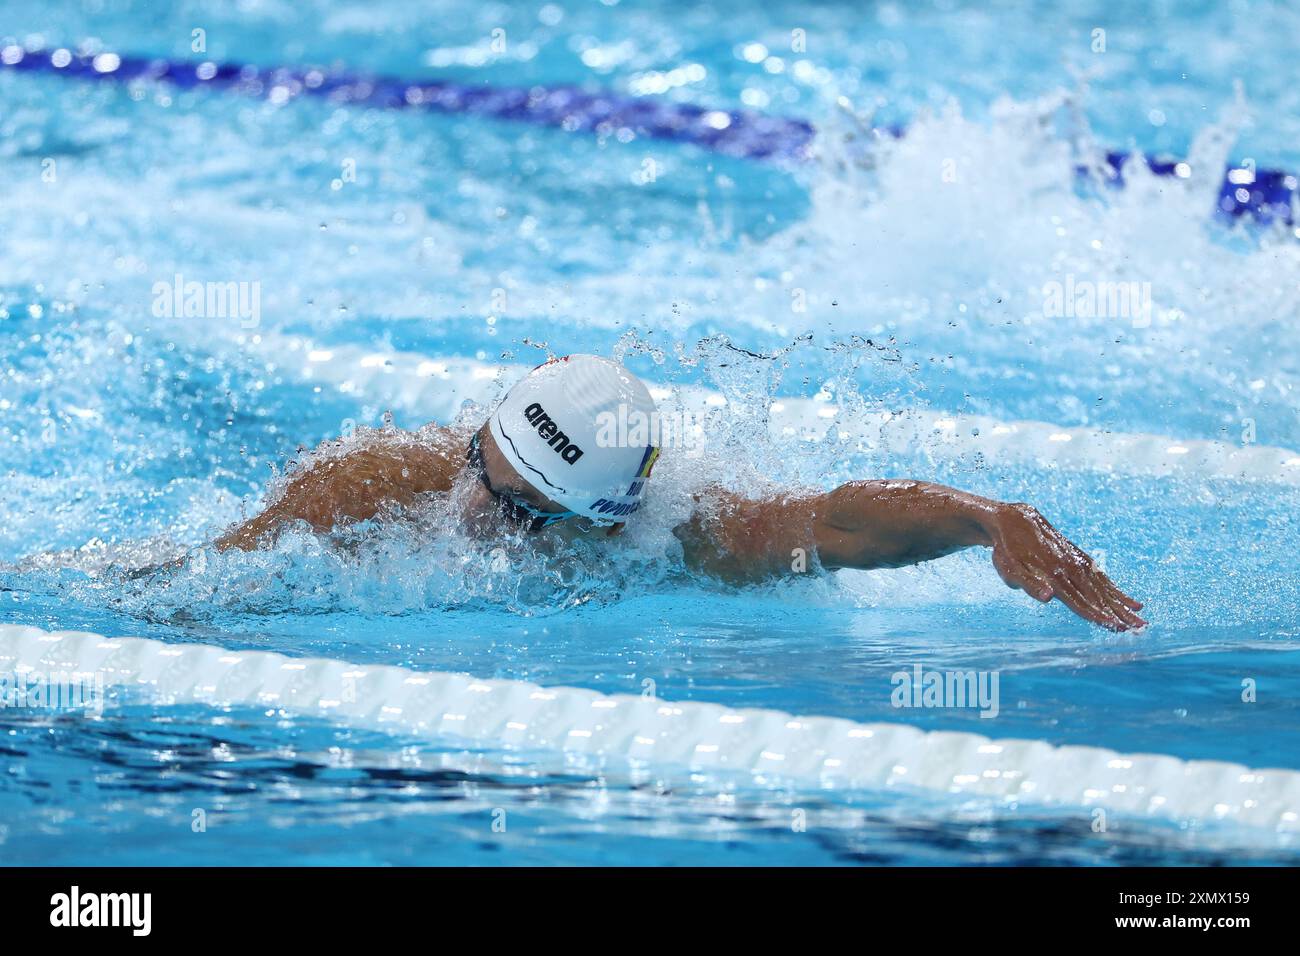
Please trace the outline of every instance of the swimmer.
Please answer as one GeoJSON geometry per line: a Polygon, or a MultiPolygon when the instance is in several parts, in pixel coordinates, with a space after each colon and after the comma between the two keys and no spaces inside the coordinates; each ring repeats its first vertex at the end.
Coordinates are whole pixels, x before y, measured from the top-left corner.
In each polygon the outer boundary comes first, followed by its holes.
{"type": "MultiPolygon", "coordinates": [[[[579,535],[617,535],[640,507],[659,449],[653,445],[621,446],[607,438],[609,420],[649,421],[656,407],[645,385],[617,362],[589,355],[573,355],[540,365],[514,386],[477,431],[427,426],[416,441],[378,443],[320,461],[288,483],[280,497],[258,515],[219,537],[217,548],[249,550],[268,545],[283,528],[302,521],[319,534],[350,522],[391,519],[426,496],[450,493],[458,480],[470,480],[473,490],[463,498],[463,520],[468,531],[485,537],[511,526],[563,542],[579,535]]],[[[798,547],[828,570],[894,568],[931,560],[970,547],[991,548],[993,566],[1007,585],[1045,603],[1055,598],[1086,620],[1118,632],[1144,626],[1140,604],[1119,590],[1090,557],[1063,536],[1032,505],[1000,502],[920,480],[858,480],[821,494],[781,495],[755,501],[717,486],[696,494],[693,514],[675,529],[688,569],[733,584],[747,584],[794,574],[791,556],[798,547]]]]}

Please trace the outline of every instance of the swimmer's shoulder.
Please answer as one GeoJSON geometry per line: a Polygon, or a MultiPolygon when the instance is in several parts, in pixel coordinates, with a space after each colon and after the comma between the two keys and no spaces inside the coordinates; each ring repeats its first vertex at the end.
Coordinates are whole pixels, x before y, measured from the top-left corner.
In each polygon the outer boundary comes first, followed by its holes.
{"type": "Polygon", "coordinates": [[[417,444],[426,448],[431,452],[455,461],[458,468],[463,462],[467,447],[475,430],[474,426],[466,424],[444,425],[432,422],[410,432],[406,432],[417,444]]]}
{"type": "Polygon", "coordinates": [[[465,426],[448,426],[431,423],[415,430],[391,432],[358,452],[367,458],[373,467],[387,465],[379,470],[386,471],[394,484],[405,486],[413,493],[447,492],[464,464],[466,451],[473,429],[465,426]]]}
{"type": "Polygon", "coordinates": [[[289,489],[313,498],[360,494],[367,498],[388,499],[396,503],[408,503],[414,495],[449,491],[465,460],[465,452],[472,429],[430,424],[411,431],[400,429],[358,429],[351,437],[324,442],[310,457],[302,473],[290,484],[289,489]]]}

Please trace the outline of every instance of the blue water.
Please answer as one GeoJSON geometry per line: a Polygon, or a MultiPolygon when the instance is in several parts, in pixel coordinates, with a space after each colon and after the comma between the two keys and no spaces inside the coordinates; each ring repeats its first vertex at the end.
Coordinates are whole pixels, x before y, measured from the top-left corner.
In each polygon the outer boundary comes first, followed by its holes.
{"type": "MultiPolygon", "coordinates": [[[[0,72],[0,621],[439,669],[636,694],[650,678],[662,696],[1300,769],[1300,629],[1294,483],[1136,477],[985,460],[932,446],[888,457],[859,444],[758,438],[748,423],[771,398],[830,394],[843,415],[907,407],[1243,444],[1299,448],[1300,247],[1283,231],[1231,231],[1208,215],[1218,181],[1142,182],[1100,201],[1077,190],[1071,149],[1089,142],[1300,170],[1300,103],[1290,67],[1300,14],[1284,4],[1169,4],[1131,13],[1108,4],[550,4],[252,3],[229,6],[9,2],[0,45],[40,36],[50,45],[92,38],[122,52],[190,58],[191,30],[206,29],[207,57],[268,64],[340,63],[351,69],[504,84],[570,83],[809,118],[824,131],[820,161],[797,168],[727,159],[673,144],[606,140],[478,118],[340,108],[306,100],[279,106],[222,93],[145,90],[0,72]],[[511,541],[504,571],[477,542],[398,529],[372,531],[344,556],[297,536],[267,554],[217,556],[201,546],[256,502],[298,449],[392,416],[399,427],[478,413],[501,385],[460,372],[416,377],[363,359],[400,353],[406,361],[535,364],[548,350],[617,353],[650,381],[719,389],[731,402],[713,423],[707,460],[662,465],[648,513],[613,550],[548,561],[511,541]],[[958,555],[919,569],[828,577],[748,591],[721,591],[677,574],[671,524],[694,481],[715,465],[737,487],[826,486],[855,477],[914,475],[1037,506],[1147,604],[1151,628],[1113,637],[1004,589],[981,554],[958,555]],[[1001,672],[1001,715],[891,708],[891,674],[914,664],[1001,672]],[[1042,317],[1042,284],[1064,276],[1151,283],[1153,322],[1042,317]],[[260,283],[261,319],[157,317],[152,286],[175,277],[260,283]],[[865,166],[837,162],[849,121],[835,99],[912,131],[865,166]],[[126,581],[119,570],[191,549],[196,557],[183,573],[126,581]],[[1106,29],[1106,53],[1090,50],[1095,28],[1106,29]]],[[[909,793],[838,793],[693,784],[666,792],[547,763],[337,728],[317,721],[126,702],[98,718],[0,712],[0,860],[10,863],[1114,863],[1295,862],[1295,845],[1273,835],[1133,819],[1094,835],[1087,815],[909,793]],[[394,771],[387,762],[404,747],[442,765],[394,771]],[[207,833],[191,832],[193,810],[208,812],[207,833]]]]}

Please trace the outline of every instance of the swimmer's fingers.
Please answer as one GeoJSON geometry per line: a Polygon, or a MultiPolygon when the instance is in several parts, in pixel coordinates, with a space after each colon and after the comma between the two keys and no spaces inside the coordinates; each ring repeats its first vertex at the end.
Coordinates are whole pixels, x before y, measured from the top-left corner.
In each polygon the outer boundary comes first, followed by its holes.
{"type": "Polygon", "coordinates": [[[1136,601],[1119,589],[1091,556],[1062,536],[1054,528],[1051,529],[1065,549],[1068,556],[1076,561],[1091,578],[1098,588],[1110,599],[1121,603],[1130,611],[1140,610],[1143,606],[1142,602],[1136,601]]]}
{"type": "MultiPolygon", "coordinates": [[[[993,562],[998,573],[1010,587],[1022,590],[1040,602],[1046,603],[1055,597],[1074,613],[1090,622],[1114,631],[1121,631],[1143,626],[1145,622],[1101,593],[1086,580],[1082,583],[1073,580],[1068,570],[1070,564],[1062,562],[1054,572],[1043,571],[1010,555],[1005,549],[994,547],[993,562]]],[[[1082,569],[1074,565],[1075,570],[1082,574],[1082,569]]]]}
{"type": "Polygon", "coordinates": [[[1126,628],[1113,611],[1096,605],[1079,591],[1079,586],[1067,578],[1063,578],[1056,584],[1056,595],[1058,600],[1081,618],[1105,628],[1109,631],[1122,631],[1126,628]]]}
{"type": "Polygon", "coordinates": [[[1071,561],[1062,565],[1058,572],[1058,577],[1069,585],[1081,600],[1087,601],[1088,606],[1100,612],[1104,618],[1099,623],[1114,630],[1125,630],[1145,626],[1146,622],[1138,616],[1121,600],[1124,596],[1092,561],[1078,549],[1074,549],[1082,561],[1071,561]]]}
{"type": "Polygon", "coordinates": [[[1144,607],[1143,602],[1138,601],[1128,595],[1117,587],[1110,578],[1102,573],[1107,586],[1113,593],[1114,597],[1126,606],[1130,611],[1139,611],[1144,607]]]}
{"type": "Polygon", "coordinates": [[[1130,597],[1107,579],[1102,589],[1109,599],[1125,608],[1128,612],[1133,612],[1141,609],[1144,605],[1130,597]]]}
{"type": "Polygon", "coordinates": [[[1086,580],[1080,581],[1074,580],[1066,569],[1062,568],[1055,573],[1056,594],[1059,599],[1078,615],[1090,621],[1113,631],[1123,631],[1135,626],[1124,618],[1117,608],[1107,602],[1086,580]]]}
{"type": "Polygon", "coordinates": [[[1051,580],[1054,596],[1069,608],[1073,612],[1091,622],[1112,629],[1117,629],[1118,621],[1113,614],[1101,604],[1095,595],[1079,582],[1072,579],[1069,567],[1063,563],[1059,563],[1048,573],[1051,580]]]}
{"type": "Polygon", "coordinates": [[[1144,626],[1145,622],[1133,612],[1141,606],[1115,587],[1092,559],[1057,530],[1035,509],[1028,505],[1016,504],[1003,509],[992,532],[993,560],[996,569],[1008,585],[1023,590],[1042,603],[1057,598],[1075,613],[1093,623],[1118,631],[1144,626]]]}
{"type": "Polygon", "coordinates": [[[1147,622],[1134,613],[1143,605],[1124,594],[1097,565],[1092,558],[1043,519],[1037,526],[1045,541],[1058,556],[1060,574],[1072,584],[1079,598],[1101,613],[1105,620],[1098,622],[1117,631],[1145,626],[1147,622]]]}
{"type": "Polygon", "coordinates": [[[1081,579],[1087,583],[1090,590],[1095,591],[1097,598],[1113,609],[1120,619],[1131,627],[1143,627],[1147,622],[1134,613],[1142,608],[1142,603],[1133,599],[1120,590],[1092,558],[1071,543],[1070,548],[1078,555],[1081,579]]]}
{"type": "Polygon", "coordinates": [[[1056,573],[1058,577],[1066,581],[1089,606],[1103,616],[1103,625],[1114,629],[1121,629],[1125,622],[1113,606],[1109,596],[1105,593],[1099,571],[1096,570],[1091,559],[1074,545],[1066,541],[1068,547],[1066,556],[1056,573]]]}
{"type": "Polygon", "coordinates": [[[1132,628],[1144,627],[1148,622],[1135,613],[1143,605],[1127,596],[1106,578],[1103,592],[1107,601],[1121,619],[1132,628]]]}

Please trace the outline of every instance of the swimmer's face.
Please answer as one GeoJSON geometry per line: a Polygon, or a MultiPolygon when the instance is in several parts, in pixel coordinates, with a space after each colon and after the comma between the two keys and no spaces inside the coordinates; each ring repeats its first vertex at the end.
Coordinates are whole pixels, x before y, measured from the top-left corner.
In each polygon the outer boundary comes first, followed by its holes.
{"type": "Polygon", "coordinates": [[[477,478],[465,506],[465,520],[473,530],[483,532],[498,527],[503,518],[511,524],[525,526],[534,531],[572,515],[564,506],[548,498],[522,477],[501,453],[488,428],[483,426],[476,434],[471,444],[466,467],[477,478]]]}

